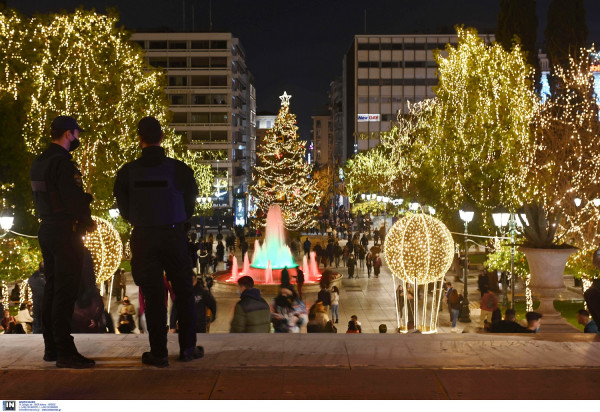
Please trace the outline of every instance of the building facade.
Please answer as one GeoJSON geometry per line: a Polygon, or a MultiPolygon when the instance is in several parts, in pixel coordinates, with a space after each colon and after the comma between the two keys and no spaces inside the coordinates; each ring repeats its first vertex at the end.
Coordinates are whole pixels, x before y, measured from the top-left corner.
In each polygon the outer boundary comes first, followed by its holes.
{"type": "MultiPolygon", "coordinates": [[[[444,50],[447,43],[456,45],[458,40],[456,35],[420,35],[356,35],[343,61],[343,135],[345,139],[345,156],[350,157],[356,153],[376,146],[379,142],[379,133],[389,130],[398,113],[408,113],[409,105],[435,96],[433,88],[437,83],[437,68],[434,58],[434,49],[444,50]]],[[[480,35],[488,42],[494,41],[494,35],[480,35]]]]}
{"type": "Polygon", "coordinates": [[[167,81],[166,91],[172,113],[171,127],[188,142],[188,148],[199,153],[203,162],[210,164],[215,175],[213,203],[219,216],[234,217],[235,224],[245,224],[247,214],[247,196],[252,164],[251,152],[255,149],[256,93],[251,75],[245,61],[245,52],[239,40],[230,33],[200,33],[192,32],[170,33],[134,33],[130,39],[145,49],[147,62],[151,65],[165,70],[167,81]]]}
{"type": "Polygon", "coordinates": [[[328,92],[329,104],[329,113],[330,117],[329,122],[330,131],[333,142],[333,165],[339,165],[344,163],[346,159],[346,142],[344,138],[343,96],[343,83],[342,78],[338,78],[330,83],[329,94],[328,92]]]}
{"type": "Polygon", "coordinates": [[[333,151],[334,144],[333,140],[330,113],[328,106],[324,106],[316,111],[315,115],[311,116],[313,122],[311,132],[311,139],[313,143],[313,149],[312,156],[314,161],[315,167],[334,167],[334,149],[333,151]]]}

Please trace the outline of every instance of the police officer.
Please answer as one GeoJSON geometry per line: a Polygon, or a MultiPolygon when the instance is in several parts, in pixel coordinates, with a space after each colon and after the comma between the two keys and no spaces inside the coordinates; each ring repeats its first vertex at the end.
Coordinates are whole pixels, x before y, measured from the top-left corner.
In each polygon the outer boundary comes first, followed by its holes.
{"type": "Polygon", "coordinates": [[[173,288],[179,328],[180,361],[189,361],[203,356],[203,348],[196,345],[196,313],[193,289],[192,261],[188,252],[186,232],[186,223],[193,215],[198,189],[192,169],[180,161],[167,157],[161,143],[164,137],[160,124],[154,117],[145,117],[138,123],[138,137],[142,150],[142,157],[125,165],[118,171],[113,192],[121,215],[134,226],[131,239],[132,275],[136,284],[141,287],[145,300],[146,307],[145,311],[150,344],[150,352],[145,352],[142,357],[143,363],[159,367],[168,367],[167,336],[167,318],[163,275],[164,271],[173,288]]]}
{"type": "Polygon", "coordinates": [[[79,354],[75,346],[71,332],[71,321],[82,275],[84,250],[83,239],[84,232],[95,230],[96,226],[91,217],[90,204],[93,199],[91,195],[84,192],[81,174],[73,160],[71,154],[80,144],[79,134],[82,130],[74,118],[67,116],[57,116],[51,124],[51,133],[52,143],[32,164],[30,176],[36,210],[41,220],[38,236],[45,266],[46,285],[44,290],[42,323],[45,351],[43,359],[49,362],[56,361],[56,366],[64,368],[89,368],[94,366],[95,362],[79,354]]]}

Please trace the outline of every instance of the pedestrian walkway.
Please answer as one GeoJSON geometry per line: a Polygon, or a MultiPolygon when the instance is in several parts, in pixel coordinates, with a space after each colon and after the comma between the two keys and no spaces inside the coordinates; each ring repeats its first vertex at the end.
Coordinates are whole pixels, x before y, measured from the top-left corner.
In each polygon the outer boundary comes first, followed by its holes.
{"type": "MultiPolygon", "coordinates": [[[[363,333],[378,333],[380,324],[386,324],[389,333],[397,329],[396,311],[394,300],[394,284],[391,273],[381,252],[383,264],[379,278],[375,278],[373,274],[368,279],[366,268],[361,269],[359,264],[355,270],[356,278],[348,280],[347,271],[341,260],[339,268],[329,268],[339,271],[343,276],[340,288],[339,323],[336,325],[339,333],[345,333],[351,316],[356,315],[361,325],[363,333]]],[[[240,300],[236,294],[212,290],[217,302],[217,319],[211,326],[210,333],[228,333],[235,305],[240,300]]],[[[457,329],[459,333],[475,333],[479,331],[479,304],[480,294],[477,288],[477,278],[478,272],[472,270],[469,275],[468,286],[472,322],[468,323],[458,322],[457,329]]],[[[451,333],[451,324],[447,305],[442,304],[440,309],[438,333],[451,333]]],[[[568,300],[583,300],[581,294],[571,289],[567,289],[559,295],[559,299],[568,300]]],[[[135,306],[139,308],[137,296],[138,287],[131,283],[127,287],[128,294],[135,306]]],[[[317,292],[303,294],[307,309],[317,300],[317,292]]],[[[454,281],[454,273],[449,272],[446,277],[462,295],[463,283],[454,281]]],[[[114,320],[118,319],[118,307],[113,300],[111,310],[114,320]]],[[[523,299],[524,291],[519,284],[517,290],[517,299],[523,299]]],[[[271,294],[262,295],[270,303],[276,296],[271,294]]],[[[237,256],[238,261],[243,261],[239,250],[237,256]]],[[[341,245],[345,245],[346,240],[340,240],[341,245]]],[[[320,264],[319,268],[322,272],[324,267],[320,264]]],[[[249,249],[250,257],[254,250],[249,249]]],[[[369,247],[374,246],[371,241],[369,247]]]]}

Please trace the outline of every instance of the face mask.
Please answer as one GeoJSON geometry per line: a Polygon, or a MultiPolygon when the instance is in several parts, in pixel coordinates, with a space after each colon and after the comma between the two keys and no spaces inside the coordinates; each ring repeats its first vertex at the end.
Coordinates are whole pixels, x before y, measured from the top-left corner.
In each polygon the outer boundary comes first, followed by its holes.
{"type": "Polygon", "coordinates": [[[80,140],[77,138],[74,139],[74,140],[70,142],[69,152],[72,152],[77,149],[80,145],[80,140]]]}

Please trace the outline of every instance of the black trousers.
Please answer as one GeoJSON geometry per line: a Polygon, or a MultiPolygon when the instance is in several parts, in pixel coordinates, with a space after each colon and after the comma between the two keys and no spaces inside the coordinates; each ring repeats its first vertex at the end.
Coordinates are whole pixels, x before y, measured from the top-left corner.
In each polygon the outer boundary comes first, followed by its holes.
{"type": "Polygon", "coordinates": [[[196,312],[193,291],[193,280],[192,261],[188,251],[186,234],[183,224],[170,227],[137,227],[133,229],[131,240],[132,259],[131,264],[133,278],[136,284],[141,287],[146,307],[145,312],[151,352],[156,357],[164,357],[168,356],[167,345],[167,309],[165,303],[165,291],[163,277],[163,270],[171,283],[175,297],[174,303],[178,314],[179,330],[179,345],[181,351],[192,350],[196,345],[196,312]]]}
{"type": "Polygon", "coordinates": [[[42,316],[42,329],[46,352],[56,352],[61,358],[77,353],[71,332],[71,321],[82,275],[84,250],[82,234],[74,232],[72,224],[41,224],[38,234],[38,238],[44,260],[46,281],[44,293],[42,316]]]}

